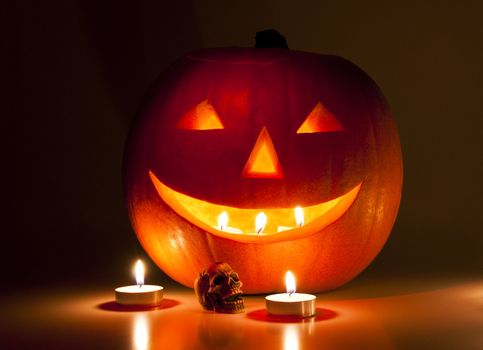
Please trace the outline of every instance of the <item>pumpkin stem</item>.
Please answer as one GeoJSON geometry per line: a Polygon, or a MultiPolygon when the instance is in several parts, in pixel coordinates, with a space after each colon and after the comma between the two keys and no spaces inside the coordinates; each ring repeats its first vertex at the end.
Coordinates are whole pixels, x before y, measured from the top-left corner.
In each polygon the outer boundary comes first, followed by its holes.
{"type": "Polygon", "coordinates": [[[277,31],[273,29],[268,29],[261,31],[257,32],[255,38],[255,48],[281,48],[288,49],[288,44],[287,46],[286,38],[277,31]]]}

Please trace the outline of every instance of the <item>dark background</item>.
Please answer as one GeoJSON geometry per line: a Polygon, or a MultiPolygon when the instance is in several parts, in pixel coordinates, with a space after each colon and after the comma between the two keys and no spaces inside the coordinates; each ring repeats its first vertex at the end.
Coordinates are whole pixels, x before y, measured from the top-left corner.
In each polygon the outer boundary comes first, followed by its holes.
{"type": "MultiPolygon", "coordinates": [[[[7,205],[2,233],[2,279],[10,288],[43,286],[68,281],[111,284],[130,280],[132,264],[138,256],[148,261],[131,228],[123,202],[121,176],[123,148],[129,127],[147,89],[162,69],[184,53],[198,48],[222,46],[253,46],[255,31],[274,27],[285,35],[291,49],[341,55],[356,63],[378,83],[388,99],[399,127],[404,157],[405,176],[403,198],[398,218],[391,236],[382,253],[361,277],[382,276],[389,278],[405,275],[479,274],[483,272],[482,188],[483,174],[483,26],[481,20],[483,6],[480,1],[347,1],[289,1],[261,0],[234,4],[224,1],[131,1],[17,1],[3,6],[6,39],[2,43],[5,61],[6,112],[4,116],[4,201],[7,205]]],[[[148,281],[166,278],[150,263],[148,281]]]]}

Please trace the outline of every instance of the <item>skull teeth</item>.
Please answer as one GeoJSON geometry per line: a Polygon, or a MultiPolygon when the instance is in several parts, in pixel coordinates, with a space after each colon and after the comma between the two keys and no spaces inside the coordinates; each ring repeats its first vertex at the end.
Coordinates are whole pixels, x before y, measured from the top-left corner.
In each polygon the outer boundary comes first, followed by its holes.
{"type": "Polygon", "coordinates": [[[243,300],[242,299],[239,299],[235,300],[227,300],[229,301],[225,300],[222,302],[225,304],[238,304],[243,303],[243,300]]]}
{"type": "Polygon", "coordinates": [[[238,292],[230,294],[222,299],[224,303],[225,302],[232,302],[236,301],[241,300],[241,296],[242,294],[243,293],[238,292]]]}
{"type": "Polygon", "coordinates": [[[244,302],[241,297],[242,295],[241,291],[237,290],[232,290],[231,292],[220,300],[216,311],[220,312],[231,313],[238,313],[244,311],[244,302]]]}
{"type": "Polygon", "coordinates": [[[236,313],[243,312],[244,310],[244,303],[242,299],[237,300],[229,302],[227,301],[223,301],[217,305],[215,305],[215,311],[225,313],[236,313]]]}

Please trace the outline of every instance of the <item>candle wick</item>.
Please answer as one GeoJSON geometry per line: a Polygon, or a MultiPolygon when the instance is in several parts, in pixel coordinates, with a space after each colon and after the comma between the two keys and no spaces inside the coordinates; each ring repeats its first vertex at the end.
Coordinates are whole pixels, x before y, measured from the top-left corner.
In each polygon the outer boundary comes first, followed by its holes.
{"type": "Polygon", "coordinates": [[[295,291],[290,291],[289,293],[289,297],[291,297],[291,296],[294,292],[295,291]]]}
{"type": "Polygon", "coordinates": [[[259,228],[257,232],[258,235],[262,232],[263,228],[259,228]]]}

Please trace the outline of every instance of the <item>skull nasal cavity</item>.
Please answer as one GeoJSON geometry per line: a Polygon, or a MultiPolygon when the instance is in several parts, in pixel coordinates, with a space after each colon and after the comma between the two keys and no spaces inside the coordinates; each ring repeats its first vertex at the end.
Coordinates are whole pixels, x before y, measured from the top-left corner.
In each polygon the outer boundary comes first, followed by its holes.
{"type": "Polygon", "coordinates": [[[283,178],[283,175],[276,151],[270,136],[265,126],[260,133],[250,154],[243,171],[242,176],[250,178],[283,178]]]}

